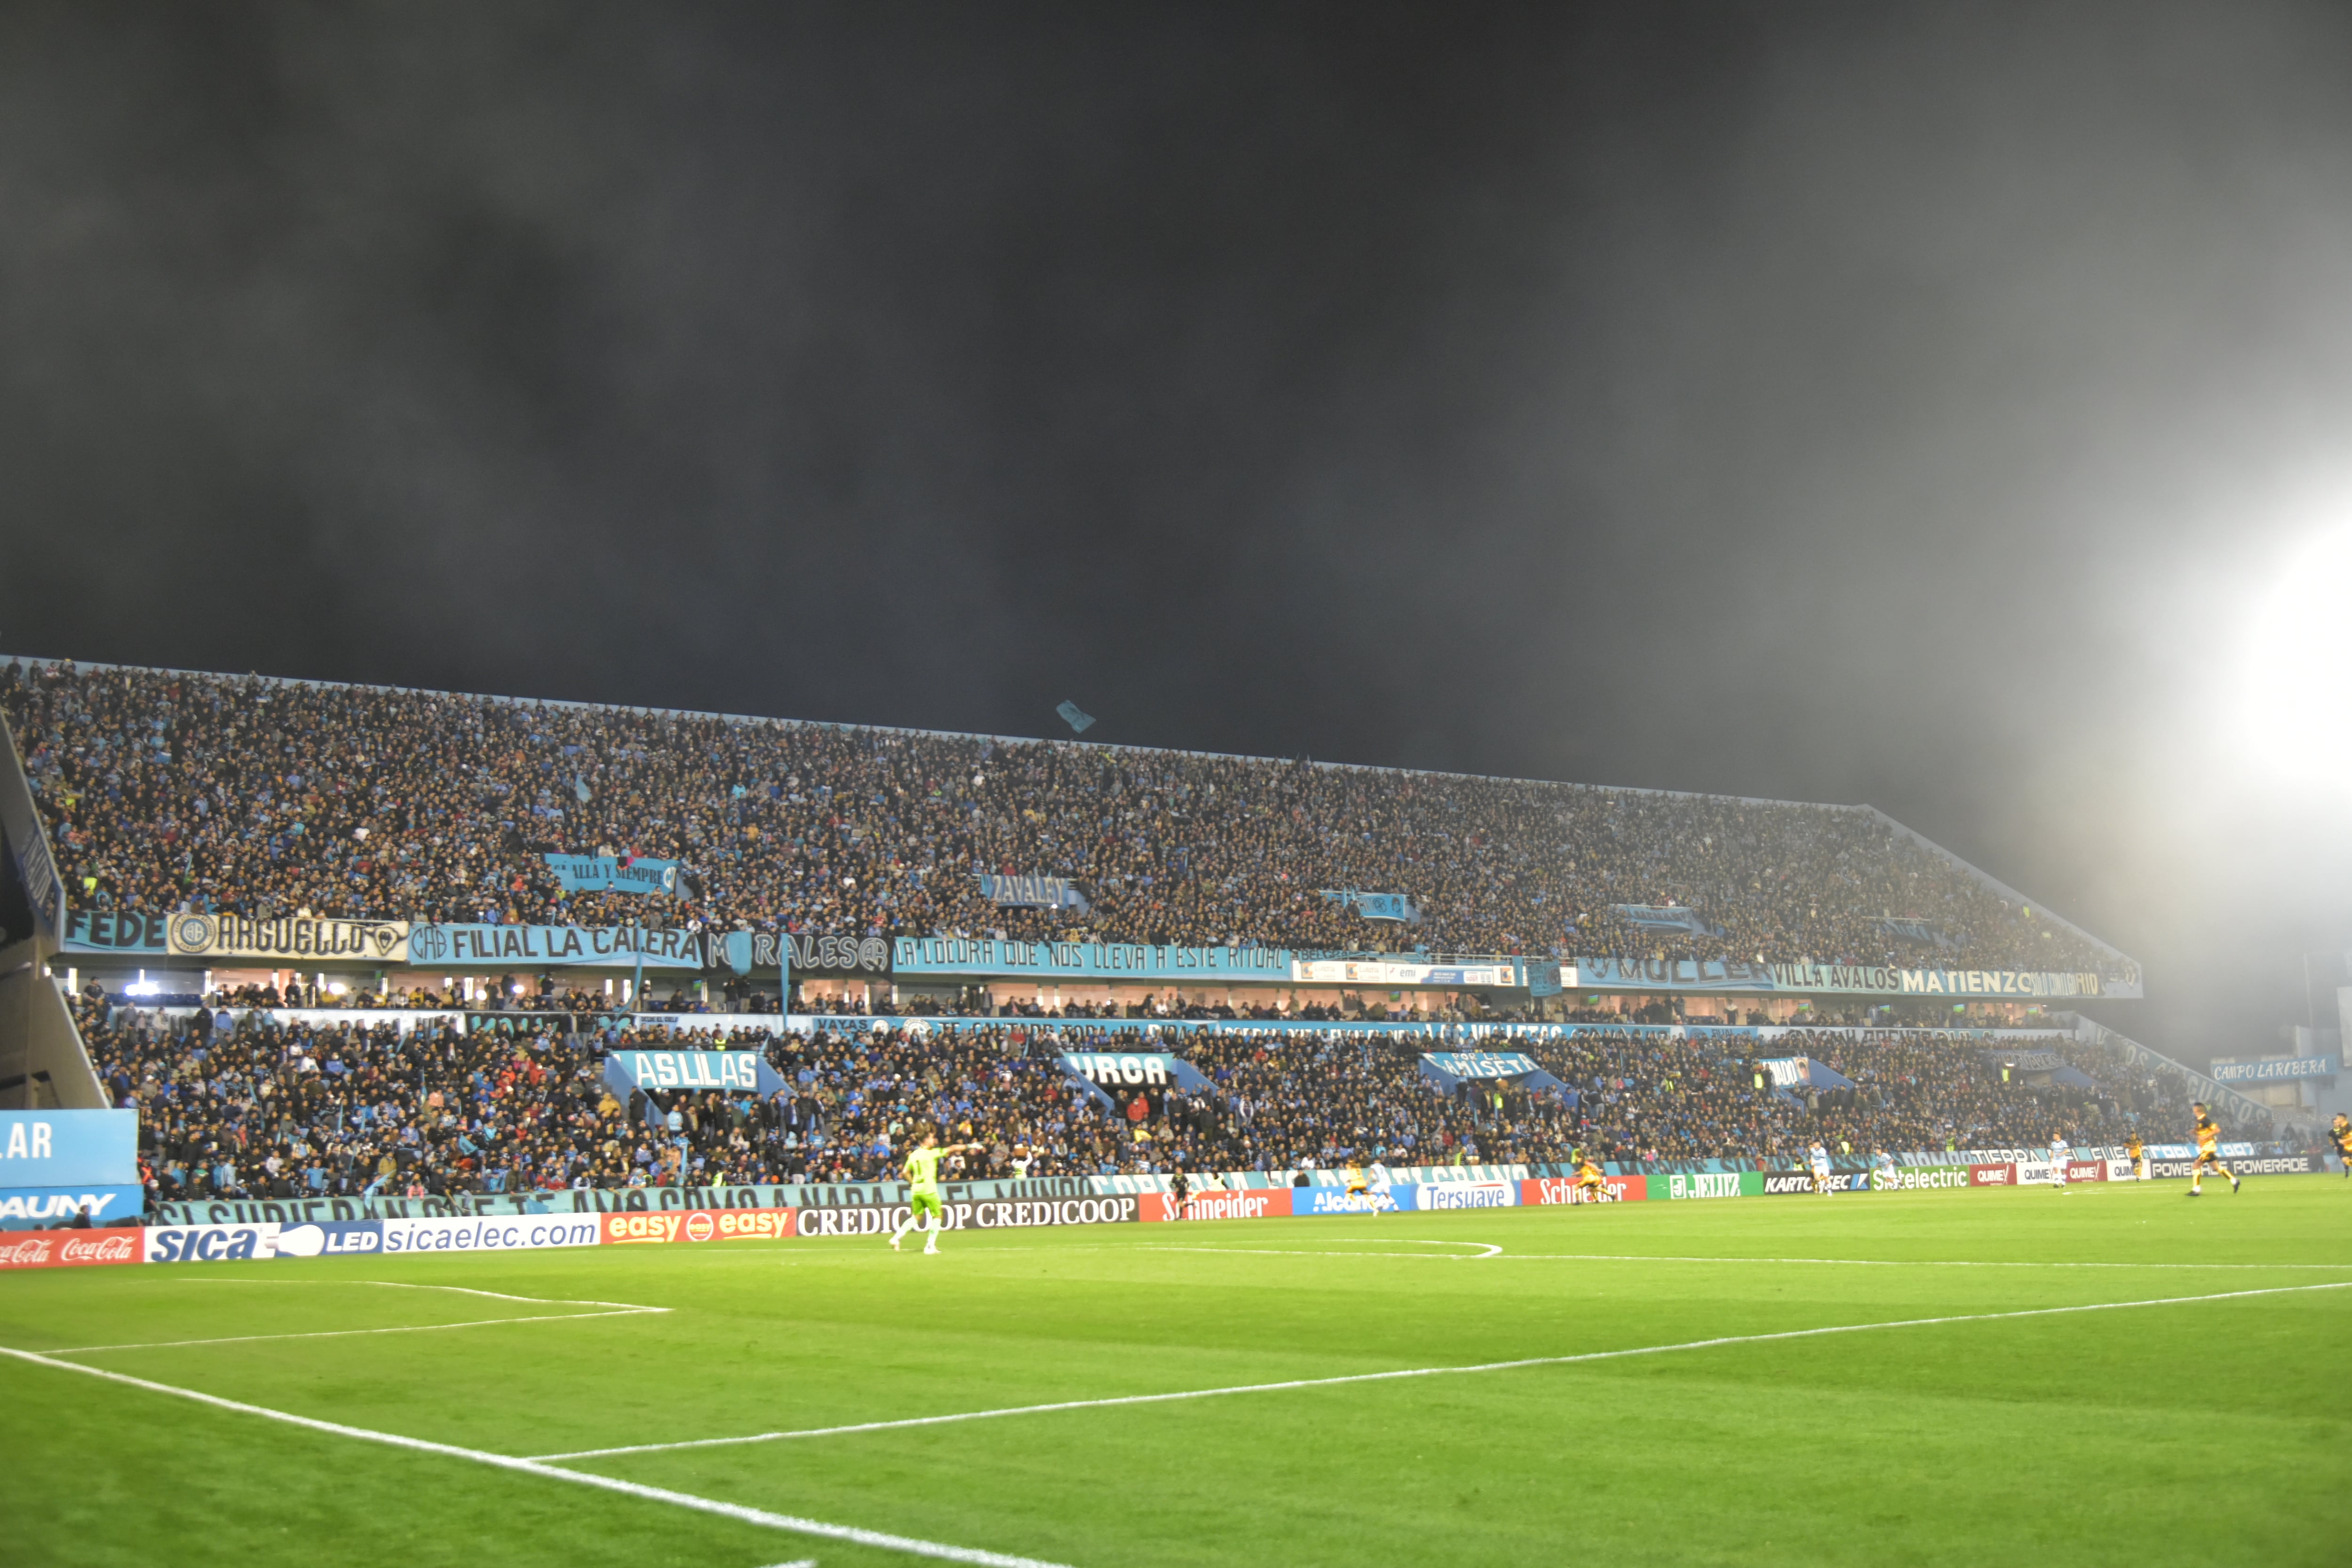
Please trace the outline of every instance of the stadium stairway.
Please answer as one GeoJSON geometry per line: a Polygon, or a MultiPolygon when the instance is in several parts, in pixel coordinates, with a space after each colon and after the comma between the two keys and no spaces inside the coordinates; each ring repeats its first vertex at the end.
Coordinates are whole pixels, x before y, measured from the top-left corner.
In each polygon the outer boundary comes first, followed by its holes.
{"type": "Polygon", "coordinates": [[[0,1110],[103,1109],[109,1103],[58,983],[47,974],[47,952],[37,937],[0,950],[0,1110]]]}
{"type": "Polygon", "coordinates": [[[2232,1117],[2250,1121],[2262,1121],[2276,1118],[2278,1109],[2261,1104],[2210,1078],[2105,1026],[2078,1014],[2053,1016],[2053,1022],[2065,1027],[2069,1018],[2074,1037],[2082,1043],[2097,1047],[2126,1065],[2175,1071],[2196,1086],[2207,1103],[2232,1117]]]}

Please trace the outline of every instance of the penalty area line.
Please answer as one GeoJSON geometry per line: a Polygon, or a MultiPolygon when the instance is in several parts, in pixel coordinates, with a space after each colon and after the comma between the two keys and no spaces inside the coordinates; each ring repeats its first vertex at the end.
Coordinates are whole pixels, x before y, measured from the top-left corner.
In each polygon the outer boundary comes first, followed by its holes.
{"type": "Polygon", "coordinates": [[[1062,1564],[796,1517],[587,1472],[566,1469],[535,1460],[353,1426],[277,1410],[2,1345],[0,1355],[326,1434],[409,1450],[465,1460],[516,1473],[579,1485],[781,1531],[986,1568],[1067,1568],[1062,1564]]]}
{"type": "Polygon", "coordinates": [[[531,1315],[436,1324],[390,1326],[352,1330],[303,1331],[61,1348],[45,1352],[53,1356],[109,1352],[195,1347],[224,1344],[382,1334],[412,1333],[520,1323],[574,1321],[619,1316],[667,1312],[666,1308],[638,1307],[612,1310],[577,1313],[531,1315]]]}
{"type": "Polygon", "coordinates": [[[538,1298],[452,1285],[373,1279],[295,1279],[188,1274],[171,1282],[188,1284],[230,1284],[285,1287],[373,1288],[455,1293],[527,1304],[595,1306],[637,1311],[667,1311],[671,1309],[585,1299],[538,1298]]]}
{"type": "Polygon", "coordinates": [[[1888,1330],[2013,1320],[2108,1310],[2169,1306],[2352,1288],[2351,1280],[2175,1297],[1847,1324],[1483,1363],[1397,1370],[1202,1389],[1046,1403],[1029,1405],[731,1436],[626,1446],[534,1457],[537,1463],[553,1464],[639,1454],[916,1428],[1011,1416],[1178,1402],[1226,1396],[1584,1363],[1717,1348],[1888,1330]]]}

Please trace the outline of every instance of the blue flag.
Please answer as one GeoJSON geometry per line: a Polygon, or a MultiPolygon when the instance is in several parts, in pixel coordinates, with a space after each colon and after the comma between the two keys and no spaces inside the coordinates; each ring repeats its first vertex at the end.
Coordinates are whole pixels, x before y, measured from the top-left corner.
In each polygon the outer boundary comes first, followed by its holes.
{"type": "Polygon", "coordinates": [[[573,791],[577,799],[583,804],[591,800],[592,792],[583,776],[576,775],[573,785],[573,791]]]}
{"type": "Polygon", "coordinates": [[[1081,733],[1096,722],[1095,719],[1083,711],[1072,701],[1066,700],[1058,705],[1056,711],[1071,727],[1075,732],[1081,733]]]}

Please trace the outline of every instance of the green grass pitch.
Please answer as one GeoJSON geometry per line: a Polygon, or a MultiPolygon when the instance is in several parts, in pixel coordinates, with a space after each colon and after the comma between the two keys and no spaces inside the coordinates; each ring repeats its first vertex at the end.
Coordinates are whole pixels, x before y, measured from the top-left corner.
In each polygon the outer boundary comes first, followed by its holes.
{"type": "MultiPolygon", "coordinates": [[[[1044,1405],[1727,1341],[1662,1352],[562,1460],[564,1468],[791,1517],[1081,1568],[1192,1564],[2317,1564],[2352,1562],[2352,1182],[2305,1176],[2210,1189],[2192,1204],[2181,1184],[1878,1194],[950,1235],[938,1258],[836,1240],[60,1270],[0,1278],[0,1344],[278,1412],[499,1456],[544,1456],[1044,1405]],[[1864,1331],[1762,1338],[1828,1326],[1901,1323],[1864,1331]]],[[[919,1557],[445,1454],[396,1447],[0,1356],[0,1451],[8,1460],[0,1563],[33,1564],[545,1564],[549,1568],[913,1564],[919,1557]]]]}

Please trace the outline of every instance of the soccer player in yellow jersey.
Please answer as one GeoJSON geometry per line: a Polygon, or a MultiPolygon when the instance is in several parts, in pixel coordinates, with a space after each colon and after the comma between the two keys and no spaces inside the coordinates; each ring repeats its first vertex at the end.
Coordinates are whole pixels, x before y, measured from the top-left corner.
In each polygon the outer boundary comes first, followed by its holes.
{"type": "Polygon", "coordinates": [[[1369,1178],[1360,1161],[1351,1156],[1344,1169],[1343,1176],[1346,1193],[1352,1198],[1363,1198],[1369,1195],[1369,1178]]]}
{"type": "Polygon", "coordinates": [[[2126,1146],[2126,1161],[2133,1179],[2144,1182],[2149,1179],[2141,1140],[2136,1131],[2128,1135],[2126,1146]]]}
{"type": "Polygon", "coordinates": [[[2352,1119],[2340,1112],[2334,1117],[2329,1131],[2329,1136],[2336,1151],[2347,1179],[2352,1179],[2352,1119]]]}
{"type": "Polygon", "coordinates": [[[2229,1180],[2234,1194],[2240,1188],[2240,1178],[2222,1163],[2218,1153],[2219,1128],[2208,1114],[2208,1109],[2202,1102],[2193,1104],[2197,1153],[2192,1165],[2190,1196],[2201,1195],[2201,1178],[2209,1167],[2229,1180]]]}
{"type": "Polygon", "coordinates": [[[1585,1201],[1599,1203],[1608,1201],[1608,1195],[1605,1174],[1601,1167],[1588,1157],[1581,1160],[1577,1168],[1574,1179],[1576,1190],[1584,1194],[1585,1201]]]}
{"type": "Polygon", "coordinates": [[[944,1205],[939,1184],[938,1166],[943,1156],[961,1152],[981,1152],[983,1146],[976,1143],[939,1146],[937,1131],[926,1130],[918,1147],[909,1152],[903,1168],[910,1187],[908,1215],[889,1238],[890,1248],[898,1251],[906,1234],[928,1214],[930,1222],[924,1253],[937,1254],[939,1235],[943,1226],[944,1205]]]}

